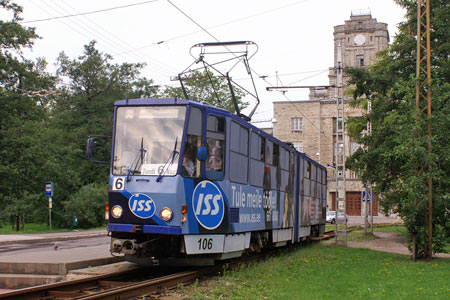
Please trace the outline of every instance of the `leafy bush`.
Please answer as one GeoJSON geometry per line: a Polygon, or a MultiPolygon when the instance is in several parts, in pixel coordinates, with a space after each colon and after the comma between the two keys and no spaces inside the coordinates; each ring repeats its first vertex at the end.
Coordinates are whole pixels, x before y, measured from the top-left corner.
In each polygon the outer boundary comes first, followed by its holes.
{"type": "Polygon", "coordinates": [[[108,195],[107,186],[102,184],[92,183],[82,187],[78,192],[71,196],[69,200],[63,202],[66,214],[66,219],[70,221],[72,216],[76,217],[78,221],[78,227],[83,228],[89,228],[101,226],[104,224],[105,208],[105,202],[107,202],[108,195]]]}

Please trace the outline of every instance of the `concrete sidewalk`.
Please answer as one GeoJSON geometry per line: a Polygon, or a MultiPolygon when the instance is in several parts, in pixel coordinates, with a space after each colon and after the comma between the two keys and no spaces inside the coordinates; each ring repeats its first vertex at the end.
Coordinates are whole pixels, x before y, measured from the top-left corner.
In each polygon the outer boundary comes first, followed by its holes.
{"type": "Polygon", "coordinates": [[[60,232],[44,233],[34,234],[0,234],[0,247],[9,244],[20,244],[35,243],[57,241],[71,240],[88,238],[92,237],[96,237],[107,236],[107,233],[106,229],[101,229],[99,230],[90,230],[80,231],[60,232]]]}
{"type": "MultiPolygon", "coordinates": [[[[403,220],[399,217],[397,216],[391,216],[387,217],[383,215],[378,215],[380,216],[373,216],[373,223],[376,224],[403,224],[403,220]]],[[[364,217],[362,216],[348,216],[348,224],[352,225],[356,225],[359,224],[364,225],[364,217]]],[[[368,218],[369,222],[371,221],[370,215],[368,218]]]]}
{"type": "Polygon", "coordinates": [[[124,257],[112,257],[109,251],[109,244],[106,230],[90,230],[86,231],[58,232],[52,233],[0,235],[0,249],[3,248],[4,252],[0,256],[0,289],[14,289],[37,285],[50,283],[63,280],[68,272],[72,270],[104,265],[123,261],[124,257]],[[54,250],[50,247],[41,248],[39,244],[47,243],[50,245],[58,241],[67,241],[80,239],[95,238],[104,238],[105,242],[95,243],[91,246],[59,248],[54,250]],[[20,248],[27,248],[33,250],[27,252],[19,251],[7,251],[10,248],[20,244],[20,248]]]}

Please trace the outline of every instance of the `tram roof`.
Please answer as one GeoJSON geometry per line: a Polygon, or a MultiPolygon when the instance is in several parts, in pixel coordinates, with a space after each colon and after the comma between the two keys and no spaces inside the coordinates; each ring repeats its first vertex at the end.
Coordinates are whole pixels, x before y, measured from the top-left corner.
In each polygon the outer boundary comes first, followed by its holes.
{"type": "Polygon", "coordinates": [[[191,104],[198,105],[202,106],[215,107],[208,104],[203,103],[191,100],[176,98],[141,98],[137,99],[132,99],[120,100],[115,102],[115,106],[129,106],[152,105],[184,105],[191,104]]]}

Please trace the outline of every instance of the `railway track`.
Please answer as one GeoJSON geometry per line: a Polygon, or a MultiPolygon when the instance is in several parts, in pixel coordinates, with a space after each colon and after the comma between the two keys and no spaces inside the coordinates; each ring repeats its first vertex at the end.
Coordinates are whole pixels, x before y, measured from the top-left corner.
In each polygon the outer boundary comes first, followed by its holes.
{"type": "Polygon", "coordinates": [[[18,290],[6,293],[0,294],[0,299],[19,299],[23,300],[32,299],[52,300],[87,299],[129,299],[167,289],[175,288],[181,283],[186,284],[194,282],[196,279],[222,270],[220,266],[209,268],[204,268],[192,271],[185,271],[150,279],[134,282],[127,281],[127,278],[134,278],[140,276],[136,270],[119,272],[70,281],[61,282],[18,290]]]}
{"type": "MultiPolygon", "coordinates": [[[[180,271],[170,274],[156,274],[157,277],[148,279],[148,270],[144,276],[145,269],[130,270],[95,276],[70,281],[66,281],[50,284],[28,288],[0,294],[0,299],[18,299],[22,300],[33,299],[47,300],[96,299],[111,299],[116,300],[133,299],[137,297],[175,288],[181,284],[188,284],[193,282],[197,279],[223,271],[225,265],[219,265],[212,267],[207,267],[195,270],[184,271],[180,271]],[[143,277],[147,277],[144,279],[137,279],[143,277]],[[133,279],[136,281],[129,281],[133,279]]],[[[241,265],[256,261],[267,255],[268,253],[260,255],[246,258],[234,263],[229,263],[227,267],[231,268],[235,265],[241,265]]],[[[318,241],[334,237],[334,230],[330,230],[325,232],[322,237],[309,238],[313,241],[318,241]]]]}

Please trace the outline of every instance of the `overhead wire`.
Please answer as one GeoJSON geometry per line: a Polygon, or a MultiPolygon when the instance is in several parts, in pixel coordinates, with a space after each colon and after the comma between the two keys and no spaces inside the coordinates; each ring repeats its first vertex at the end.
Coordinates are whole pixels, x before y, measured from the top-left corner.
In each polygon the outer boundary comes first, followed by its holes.
{"type": "MultiPolygon", "coordinates": [[[[163,62],[160,61],[144,52],[140,51],[136,54],[139,61],[140,60],[146,61],[150,60],[153,61],[149,64],[153,65],[155,65],[159,68],[164,69],[171,72],[176,72],[176,69],[163,62]]],[[[129,44],[113,33],[97,23],[88,18],[84,16],[82,17],[98,28],[110,35],[113,39],[109,39],[114,42],[115,44],[117,40],[122,46],[120,47],[123,49],[128,49],[129,45],[129,44]]],[[[76,9],[69,5],[66,1],[63,0],[61,1],[73,10],[76,11],[76,9]]],[[[116,53],[115,53],[111,55],[115,56],[113,57],[121,56],[116,53]]]]}
{"type": "MultiPolygon", "coordinates": [[[[107,37],[101,34],[90,26],[81,20],[76,21],[69,19],[67,20],[57,20],[72,30],[76,32],[90,41],[94,39],[99,41],[106,50],[111,53],[114,53],[116,48],[120,48],[124,50],[128,50],[119,45],[114,41],[107,37]],[[85,32],[80,31],[78,28],[84,30],[85,32]],[[90,36],[86,34],[87,32],[90,36]]],[[[48,9],[50,9],[54,12],[60,14],[61,10],[67,12],[67,10],[56,3],[52,1],[58,8],[54,7],[48,3],[41,3],[44,5],[36,5],[36,3],[32,3],[47,14],[51,16],[52,14],[44,8],[44,6],[48,9]]],[[[172,71],[159,66],[154,71],[164,76],[168,76],[172,71]]],[[[132,55],[134,60],[142,61],[142,59],[135,55],[132,55]]]]}
{"type": "Polygon", "coordinates": [[[315,77],[320,75],[324,73],[329,71],[328,68],[327,70],[323,70],[318,73],[315,74],[301,79],[290,83],[286,85],[289,86],[290,86],[299,82],[315,77]]]}
{"type": "Polygon", "coordinates": [[[120,6],[114,7],[98,10],[80,13],[67,15],[59,16],[48,18],[33,20],[25,21],[21,21],[17,23],[23,24],[28,23],[33,23],[47,21],[59,19],[66,18],[81,16],[103,12],[119,9],[131,7],[150,3],[155,2],[160,0],[149,0],[151,1],[147,1],[120,6]]]}
{"type": "MultiPolygon", "coordinates": [[[[307,2],[309,0],[300,0],[302,1],[297,1],[293,3],[267,10],[250,15],[236,19],[223,23],[206,28],[209,30],[214,29],[215,29],[220,27],[238,22],[252,18],[258,16],[270,13],[277,10],[283,9],[300,4],[304,2],[307,2]]],[[[195,31],[177,36],[164,40],[163,40],[156,42],[131,50],[132,51],[142,50],[142,49],[158,45],[182,38],[199,33],[205,31],[203,30],[197,30],[199,31],[195,31]]]]}
{"type": "MultiPolygon", "coordinates": [[[[220,42],[220,40],[213,35],[207,30],[177,6],[174,4],[169,0],[167,0],[167,2],[177,9],[177,10],[190,20],[197,26],[202,29],[205,33],[215,40],[215,41],[220,42]]],[[[317,126],[302,112],[294,105],[292,104],[293,107],[307,120],[311,123],[311,125],[319,131],[319,134],[323,134],[317,126]]],[[[255,70],[251,68],[252,71],[261,79],[272,87],[276,87],[270,83],[262,76],[258,74],[255,70]]],[[[292,100],[288,97],[284,93],[280,92],[291,104],[292,100]]],[[[229,47],[224,46],[224,48],[228,51],[233,54],[231,50],[227,48],[229,47]]]]}
{"type": "MultiPolygon", "coordinates": [[[[83,16],[88,21],[96,26],[127,46],[129,46],[129,44],[123,41],[118,37],[112,33],[91,20],[84,15],[86,15],[109,11],[117,9],[121,9],[151,3],[159,0],[153,0],[151,1],[147,1],[109,8],[86,12],[79,12],[67,3],[68,2],[62,1],[70,8],[76,12],[74,13],[57,17],[56,17],[20,22],[23,23],[40,22],[72,17],[83,16]]],[[[115,57],[127,55],[133,52],[139,51],[141,55],[139,60],[147,61],[147,59],[142,59],[142,55],[147,57],[157,65],[162,65],[172,70],[169,72],[176,72],[176,69],[160,61],[144,52],[141,51],[142,49],[161,44],[181,38],[201,32],[205,32],[203,27],[201,30],[181,35],[161,41],[137,48],[129,49],[122,48],[123,51],[114,53],[111,55],[115,57]]],[[[308,0],[301,0],[278,7],[259,12],[216,25],[208,28],[208,30],[231,24],[259,16],[290,7],[306,2],[308,0]]],[[[307,72],[302,72],[287,74],[280,74],[277,76],[281,76],[313,72],[312,70],[307,72]]],[[[65,10],[67,13],[71,13],[69,11],[65,10]]],[[[89,36],[82,35],[87,38],[89,36]]],[[[74,27],[68,27],[72,29],[74,27]]],[[[168,75],[167,73],[162,75],[168,75]]],[[[78,31],[79,34],[82,34],[78,31]]],[[[245,78],[241,80],[247,79],[245,78]]]]}
{"type": "MultiPolygon", "coordinates": [[[[78,19],[78,23],[82,22],[81,23],[83,28],[88,31],[94,36],[101,41],[109,45],[114,49],[119,48],[126,51],[126,48],[119,43],[127,44],[120,39],[116,39],[118,38],[113,39],[104,34],[102,34],[97,30],[93,27],[78,19]]],[[[172,71],[170,66],[168,70],[168,68],[160,63],[152,65],[156,68],[155,72],[165,76],[169,76],[172,71]]],[[[131,54],[135,61],[141,62],[143,61],[147,61],[147,59],[140,55],[136,54],[131,54]]],[[[104,30],[105,32],[109,32],[96,23],[83,16],[87,20],[93,24],[97,27],[104,30]]],[[[59,5],[53,0],[50,0],[61,9],[67,11],[66,9],[59,5]]],[[[113,57],[116,56],[113,49],[111,54],[113,57]]]]}

